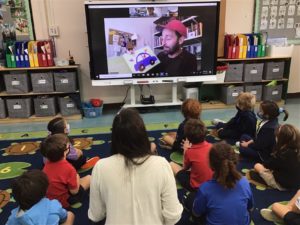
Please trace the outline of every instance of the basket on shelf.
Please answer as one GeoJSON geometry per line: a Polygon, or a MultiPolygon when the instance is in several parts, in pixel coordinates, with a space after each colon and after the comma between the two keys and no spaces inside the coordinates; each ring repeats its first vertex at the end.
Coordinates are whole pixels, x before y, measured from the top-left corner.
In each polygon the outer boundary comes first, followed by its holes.
{"type": "Polygon", "coordinates": [[[89,102],[85,102],[82,104],[82,108],[84,113],[84,117],[88,118],[92,118],[99,117],[102,115],[103,107],[103,101],[101,100],[90,99],[92,100],[89,102]]]}

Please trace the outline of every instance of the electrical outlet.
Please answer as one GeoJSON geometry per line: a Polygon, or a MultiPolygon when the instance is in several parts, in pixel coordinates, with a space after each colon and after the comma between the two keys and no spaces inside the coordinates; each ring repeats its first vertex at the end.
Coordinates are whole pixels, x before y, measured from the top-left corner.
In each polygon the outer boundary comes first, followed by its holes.
{"type": "Polygon", "coordinates": [[[52,25],[50,26],[49,27],[49,36],[54,37],[59,36],[59,29],[57,25],[52,25]]]}

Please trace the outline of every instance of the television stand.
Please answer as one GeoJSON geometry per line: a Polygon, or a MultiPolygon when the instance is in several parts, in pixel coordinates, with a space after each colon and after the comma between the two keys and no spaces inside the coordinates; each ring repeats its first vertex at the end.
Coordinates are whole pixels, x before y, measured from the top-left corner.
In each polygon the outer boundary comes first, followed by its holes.
{"type": "Polygon", "coordinates": [[[130,87],[130,102],[129,104],[125,104],[124,103],[123,108],[138,107],[151,107],[168,106],[172,106],[181,105],[182,103],[182,101],[177,98],[177,83],[172,83],[172,99],[169,100],[171,101],[160,101],[156,99],[155,103],[153,104],[146,104],[136,103],[135,86],[132,84],[130,87]]]}

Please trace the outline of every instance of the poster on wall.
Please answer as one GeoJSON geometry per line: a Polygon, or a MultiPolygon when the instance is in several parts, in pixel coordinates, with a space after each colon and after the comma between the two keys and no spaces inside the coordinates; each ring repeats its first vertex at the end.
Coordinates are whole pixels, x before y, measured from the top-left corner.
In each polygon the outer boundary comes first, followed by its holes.
{"type": "Polygon", "coordinates": [[[254,32],[266,32],[269,38],[287,38],[289,44],[300,44],[300,0],[256,0],[255,25],[254,32]]]}
{"type": "Polygon", "coordinates": [[[10,43],[16,41],[21,41],[34,40],[34,34],[31,16],[30,0],[0,0],[0,33],[1,31],[0,40],[0,66],[4,65],[6,46],[10,43]]]}

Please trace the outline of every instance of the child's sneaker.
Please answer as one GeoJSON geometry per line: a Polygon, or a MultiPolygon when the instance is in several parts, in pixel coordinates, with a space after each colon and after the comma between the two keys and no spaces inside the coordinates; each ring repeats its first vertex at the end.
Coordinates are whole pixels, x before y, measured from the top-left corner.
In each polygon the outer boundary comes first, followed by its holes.
{"type": "Polygon", "coordinates": [[[172,146],[168,145],[161,137],[159,140],[159,144],[157,144],[161,147],[159,148],[170,150],[172,149],[172,146]]]}
{"type": "Polygon", "coordinates": [[[217,124],[221,122],[222,123],[227,123],[225,121],[218,119],[213,119],[211,122],[212,124],[216,126],[217,124]]]}
{"type": "Polygon", "coordinates": [[[265,220],[277,223],[283,223],[283,220],[277,216],[275,214],[271,209],[267,209],[267,208],[265,209],[261,209],[260,213],[261,215],[265,220]]]}

